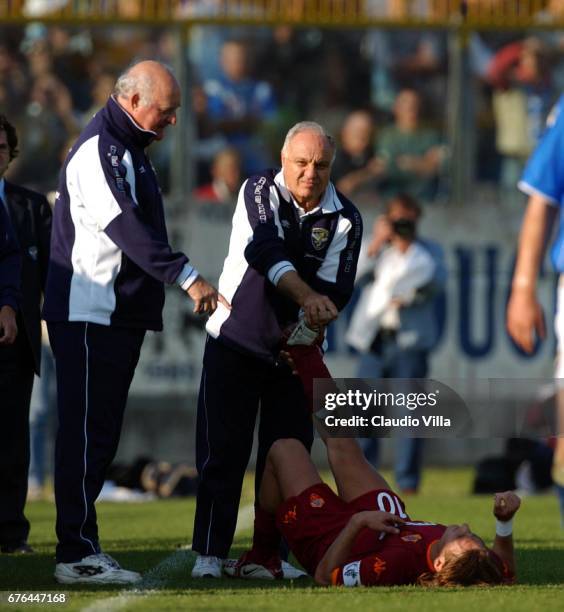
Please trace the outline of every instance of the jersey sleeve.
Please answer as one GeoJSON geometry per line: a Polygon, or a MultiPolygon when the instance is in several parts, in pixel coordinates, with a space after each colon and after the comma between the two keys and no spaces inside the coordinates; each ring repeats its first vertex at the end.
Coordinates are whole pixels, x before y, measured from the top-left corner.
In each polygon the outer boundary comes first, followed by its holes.
{"type": "Polygon", "coordinates": [[[401,550],[390,549],[349,562],[333,570],[332,575],[332,584],[351,587],[358,586],[380,586],[405,584],[411,582],[409,571],[409,560],[401,550]]]}
{"type": "Polygon", "coordinates": [[[136,193],[135,173],[130,152],[120,145],[93,138],[82,146],[67,167],[67,185],[70,191],[77,193],[82,206],[89,218],[93,220],[126,255],[150,276],[164,283],[171,284],[177,281],[182,272],[189,272],[188,258],[184,254],[173,252],[167,241],[162,239],[151,225],[138,204],[136,193]]]}
{"type": "Polygon", "coordinates": [[[268,276],[275,286],[284,273],[295,268],[290,261],[284,242],[276,207],[271,200],[270,180],[264,176],[253,176],[242,186],[239,198],[239,204],[245,207],[248,222],[252,231],[252,235],[245,249],[245,257],[250,266],[263,275],[268,276]]]}
{"type": "Polygon", "coordinates": [[[564,96],[562,96],[557,104],[551,112],[547,121],[547,128],[537,147],[526,165],[523,175],[519,183],[520,190],[529,195],[537,194],[542,196],[555,205],[560,205],[564,197],[564,156],[562,152],[564,148],[564,96]]]}

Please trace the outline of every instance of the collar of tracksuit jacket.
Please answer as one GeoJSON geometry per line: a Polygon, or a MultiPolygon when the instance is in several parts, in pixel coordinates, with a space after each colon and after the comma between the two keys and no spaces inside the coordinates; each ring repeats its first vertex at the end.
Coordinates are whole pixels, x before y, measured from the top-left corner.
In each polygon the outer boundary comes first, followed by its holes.
{"type": "Polygon", "coordinates": [[[108,101],[102,112],[107,119],[111,124],[119,133],[126,145],[127,141],[136,147],[144,149],[155,139],[156,135],[154,131],[144,129],[136,123],[129,113],[122,108],[112,95],[108,101]]]}

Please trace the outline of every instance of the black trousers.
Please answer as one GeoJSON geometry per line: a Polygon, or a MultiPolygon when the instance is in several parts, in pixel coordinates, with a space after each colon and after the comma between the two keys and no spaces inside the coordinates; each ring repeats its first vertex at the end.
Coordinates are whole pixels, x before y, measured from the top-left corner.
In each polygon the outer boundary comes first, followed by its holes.
{"type": "Polygon", "coordinates": [[[100,551],[94,503],[102,488],[106,472],[117,451],[128,392],[138,360],[145,330],[117,328],[82,322],[48,323],[49,335],[56,364],[59,426],[57,434],[55,460],[55,495],[57,510],[56,530],[58,539],[57,562],[73,562],[100,551]]]}
{"type": "Polygon", "coordinates": [[[22,322],[18,321],[19,332],[14,344],[9,346],[0,345],[0,547],[14,547],[28,539],[30,525],[24,515],[24,509],[27,493],[29,461],[30,456],[29,441],[29,409],[34,376],[34,365],[31,351],[22,322]]]}
{"type": "Polygon", "coordinates": [[[239,352],[208,336],[206,345],[198,405],[196,441],[196,460],[200,481],[198,489],[192,549],[200,553],[223,558],[227,557],[234,536],[243,478],[251,454],[256,417],[260,405],[260,418],[255,483],[255,493],[258,493],[267,454],[273,442],[282,438],[298,438],[310,450],[313,440],[313,429],[301,382],[286,365],[274,365],[239,352]]]}

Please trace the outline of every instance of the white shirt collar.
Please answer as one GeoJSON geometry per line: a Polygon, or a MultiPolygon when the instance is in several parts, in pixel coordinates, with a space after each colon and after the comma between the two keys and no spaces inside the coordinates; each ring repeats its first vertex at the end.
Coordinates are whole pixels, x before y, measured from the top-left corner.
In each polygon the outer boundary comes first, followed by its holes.
{"type": "Polygon", "coordinates": [[[298,204],[289,190],[286,186],[282,170],[281,169],[274,179],[274,180],[284,198],[288,201],[290,201],[296,206],[301,217],[314,213],[321,209],[323,213],[327,214],[335,212],[342,209],[343,207],[337,195],[334,185],[330,181],[318,206],[307,212],[298,204]]]}

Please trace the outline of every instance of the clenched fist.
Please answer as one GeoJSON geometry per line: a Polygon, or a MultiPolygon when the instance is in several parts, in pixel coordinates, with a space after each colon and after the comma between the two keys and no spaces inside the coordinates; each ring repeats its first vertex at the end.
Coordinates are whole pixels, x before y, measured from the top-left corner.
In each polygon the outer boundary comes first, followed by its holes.
{"type": "Polygon", "coordinates": [[[493,512],[495,517],[499,520],[504,522],[511,520],[521,505],[521,499],[516,494],[510,491],[500,493],[496,493],[494,497],[494,505],[493,512]]]}

